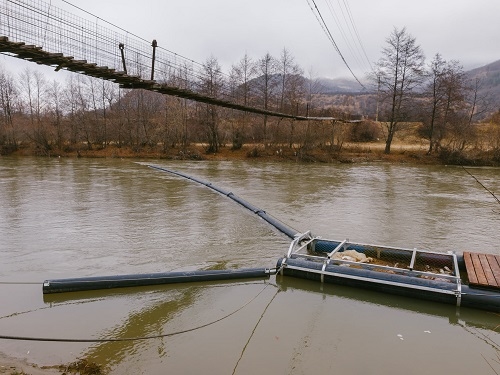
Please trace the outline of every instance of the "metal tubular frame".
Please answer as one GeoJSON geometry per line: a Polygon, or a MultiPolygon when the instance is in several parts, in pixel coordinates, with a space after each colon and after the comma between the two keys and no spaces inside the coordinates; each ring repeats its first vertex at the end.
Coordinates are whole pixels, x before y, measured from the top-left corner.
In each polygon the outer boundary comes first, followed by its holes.
{"type": "Polygon", "coordinates": [[[456,254],[450,252],[446,253],[424,250],[390,247],[382,247],[369,244],[351,243],[346,239],[340,242],[312,236],[310,231],[297,235],[291,243],[288,251],[285,257],[282,261],[282,267],[300,271],[320,274],[320,279],[323,284],[325,275],[367,282],[377,283],[405,288],[416,289],[436,293],[452,295],[456,296],[456,305],[460,306],[461,302],[462,292],[460,273],[456,254]],[[355,265],[367,270],[383,269],[394,272],[398,274],[410,276],[427,276],[431,275],[436,276],[435,273],[414,270],[417,255],[422,253],[427,254],[443,255],[451,257],[453,269],[453,275],[443,274],[438,274],[440,279],[445,279],[456,284],[456,289],[451,290],[435,288],[380,279],[375,279],[359,276],[327,271],[326,267],[331,264],[338,265],[355,265]],[[342,249],[347,249],[349,245],[364,246],[372,249],[376,249],[379,254],[386,249],[392,251],[411,252],[411,257],[410,264],[407,270],[395,267],[356,262],[347,260],[331,259],[331,256],[342,249]],[[336,244],[335,248],[324,256],[300,253],[305,249],[312,244],[314,249],[314,242],[318,240],[329,242],[336,244]],[[299,258],[318,263],[323,263],[321,270],[313,268],[309,268],[294,266],[287,263],[287,259],[299,258]]]}

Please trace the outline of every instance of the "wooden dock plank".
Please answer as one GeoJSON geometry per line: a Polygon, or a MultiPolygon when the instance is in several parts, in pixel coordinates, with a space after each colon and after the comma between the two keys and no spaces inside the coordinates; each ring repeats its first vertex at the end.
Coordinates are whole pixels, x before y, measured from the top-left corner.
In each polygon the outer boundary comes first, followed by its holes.
{"type": "Polygon", "coordinates": [[[478,254],[479,259],[485,276],[487,281],[488,286],[496,287],[497,285],[495,278],[489,264],[489,262],[486,256],[486,254],[478,254]]]}
{"type": "Polygon", "coordinates": [[[498,286],[500,287],[500,255],[487,254],[486,256],[488,260],[491,269],[494,277],[498,286]]]}
{"type": "Polygon", "coordinates": [[[469,252],[464,252],[464,259],[466,266],[467,273],[470,285],[471,284],[478,284],[478,281],[472,261],[471,253],[469,252]]]}
{"type": "Polygon", "coordinates": [[[500,289],[500,256],[491,254],[483,254],[467,252],[464,252],[464,261],[465,263],[470,286],[500,289]]]}
{"type": "Polygon", "coordinates": [[[478,284],[483,285],[488,285],[488,283],[483,269],[479,258],[479,254],[475,253],[471,253],[471,257],[474,267],[478,281],[478,284]]]}

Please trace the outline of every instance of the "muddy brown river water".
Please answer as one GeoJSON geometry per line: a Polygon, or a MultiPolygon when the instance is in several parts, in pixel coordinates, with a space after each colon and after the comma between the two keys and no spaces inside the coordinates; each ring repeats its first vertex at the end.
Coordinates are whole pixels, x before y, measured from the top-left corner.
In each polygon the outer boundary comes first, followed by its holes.
{"type": "MultiPolygon", "coordinates": [[[[500,253],[500,204],[460,167],[375,164],[331,165],[243,162],[212,162],[136,161],[115,159],[1,158],[0,163],[0,335],[58,339],[103,339],[134,338],[164,335],[160,338],[115,342],[76,342],[0,340],[0,352],[41,366],[67,363],[82,357],[102,365],[112,374],[420,374],[500,374],[500,318],[498,314],[387,295],[278,276],[265,280],[200,283],[42,295],[42,282],[47,279],[217,268],[273,267],[288,248],[289,239],[246,210],[225,197],[195,183],[146,167],[149,163],[177,170],[207,180],[232,192],[298,230],[335,239],[443,251],[500,253]]],[[[470,172],[492,191],[500,195],[500,168],[469,168],[470,172]]]]}

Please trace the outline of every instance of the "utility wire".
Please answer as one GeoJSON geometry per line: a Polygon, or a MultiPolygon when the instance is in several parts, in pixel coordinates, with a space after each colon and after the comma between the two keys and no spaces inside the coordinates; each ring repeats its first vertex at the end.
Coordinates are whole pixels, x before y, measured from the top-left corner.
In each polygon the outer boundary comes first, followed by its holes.
{"type": "Polygon", "coordinates": [[[349,4],[347,0],[343,0],[352,25],[356,35],[358,41],[362,51],[370,68],[370,70],[374,70],[368,57],[365,49],[361,39],[352,14],[349,4]]]}
{"type": "Polygon", "coordinates": [[[353,58],[355,59],[358,66],[361,66],[360,54],[355,41],[351,28],[347,19],[344,11],[339,1],[338,3],[343,20],[342,23],[331,1],[332,0],[325,0],[329,11],[332,16],[337,27],[343,39],[353,58]],[[347,34],[347,32],[350,36],[350,39],[347,34]]]}
{"type": "Polygon", "coordinates": [[[470,175],[471,177],[475,179],[477,183],[478,183],[489,193],[490,193],[497,202],[498,203],[500,204],[500,199],[490,190],[483,184],[472,174],[463,166],[462,167],[466,173],[470,175]]]}
{"type": "Polygon", "coordinates": [[[333,46],[352,75],[359,84],[365,89],[366,88],[360,81],[354,73],[341,52],[330,31],[319,9],[316,4],[315,0],[311,0],[314,8],[308,0],[307,1],[316,18],[322,27],[333,46]],[[316,8],[317,16],[314,10],[316,8]]]}

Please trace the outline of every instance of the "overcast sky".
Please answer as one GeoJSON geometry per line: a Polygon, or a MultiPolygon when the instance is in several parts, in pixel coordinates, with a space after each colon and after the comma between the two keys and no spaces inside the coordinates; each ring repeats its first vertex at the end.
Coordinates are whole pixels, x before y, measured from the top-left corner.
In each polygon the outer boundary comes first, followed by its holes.
{"type": "MultiPolygon", "coordinates": [[[[148,0],[139,1],[117,0],[72,0],[71,3],[82,8],[95,15],[147,40],[156,39],[160,46],[196,61],[203,62],[210,56],[216,57],[226,72],[246,54],[257,60],[267,52],[277,58],[285,47],[307,74],[312,69],[315,76],[328,77],[349,77],[350,73],[322,29],[310,7],[312,0],[148,0]]],[[[459,60],[466,70],[484,65],[500,59],[500,0],[314,0],[318,7],[333,37],[345,59],[355,74],[361,79],[370,69],[370,65],[378,60],[386,39],[394,28],[406,27],[408,32],[414,36],[429,60],[438,52],[447,60],[459,60]]],[[[83,13],[60,0],[52,0],[52,4],[94,21],[92,16],[83,13]]],[[[13,58],[0,57],[0,63],[7,67],[12,64],[13,58]]]]}

